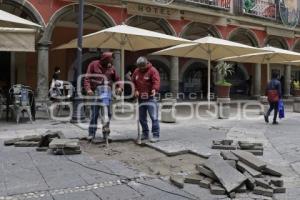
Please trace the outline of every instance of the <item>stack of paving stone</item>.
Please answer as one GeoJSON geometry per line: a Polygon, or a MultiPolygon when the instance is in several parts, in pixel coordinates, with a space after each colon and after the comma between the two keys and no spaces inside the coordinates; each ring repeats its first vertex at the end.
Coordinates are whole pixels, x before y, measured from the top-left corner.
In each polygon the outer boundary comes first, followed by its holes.
{"type": "Polygon", "coordinates": [[[214,140],[212,145],[212,149],[229,150],[243,150],[251,153],[255,155],[263,155],[263,149],[264,151],[263,144],[261,143],[255,143],[240,141],[235,142],[232,140],[214,140]]]}
{"type": "Polygon", "coordinates": [[[199,174],[192,174],[181,178],[174,176],[170,178],[171,182],[180,188],[184,188],[184,183],[195,184],[199,185],[200,187],[210,189],[211,194],[218,195],[227,195],[231,198],[235,198],[237,193],[248,193],[252,192],[257,195],[261,195],[267,197],[272,197],[276,193],[285,193],[285,190],[283,180],[279,178],[283,175],[273,166],[261,160],[251,153],[249,152],[238,150],[232,151],[222,151],[220,155],[210,156],[202,165],[196,165],[196,168],[199,174]]]}
{"type": "Polygon", "coordinates": [[[17,147],[37,147],[36,150],[39,151],[46,151],[49,149],[53,154],[58,155],[63,155],[80,154],[81,150],[79,144],[79,140],[75,139],[66,139],[64,135],[61,131],[48,131],[41,135],[34,135],[26,136],[23,138],[15,138],[4,141],[4,145],[9,146],[13,145],[17,147]]]}
{"type": "Polygon", "coordinates": [[[40,141],[42,137],[41,135],[30,135],[22,138],[16,138],[5,140],[4,143],[5,146],[10,146],[14,145],[16,147],[36,147],[38,146],[40,141]]]}
{"type": "Polygon", "coordinates": [[[54,131],[56,132],[50,131],[48,131],[41,135],[30,135],[22,137],[9,139],[4,141],[4,145],[6,146],[10,146],[14,145],[16,147],[38,147],[37,150],[39,150],[39,148],[45,148],[47,151],[50,142],[51,142],[53,138],[58,138],[62,139],[65,138],[64,134],[60,131],[54,131]]]}
{"type": "Polygon", "coordinates": [[[79,140],[77,139],[53,139],[49,145],[49,148],[53,154],[58,155],[66,155],[81,154],[81,150],[79,144],[79,140]]]}

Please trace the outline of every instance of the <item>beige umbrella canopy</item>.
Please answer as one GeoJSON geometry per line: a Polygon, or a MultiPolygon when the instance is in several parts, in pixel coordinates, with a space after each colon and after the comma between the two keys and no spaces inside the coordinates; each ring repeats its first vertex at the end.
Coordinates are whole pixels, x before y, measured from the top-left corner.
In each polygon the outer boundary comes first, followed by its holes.
{"type": "Polygon", "coordinates": [[[210,102],[210,79],[211,61],[220,59],[226,57],[236,56],[254,53],[265,52],[265,50],[234,42],[210,36],[208,36],[194,41],[190,44],[183,44],[172,47],[153,53],[155,55],[165,55],[191,58],[202,59],[208,60],[208,94],[207,97],[210,102]]]}
{"type": "Polygon", "coordinates": [[[16,52],[20,51],[25,52],[31,52],[35,51],[35,43],[36,29],[41,27],[41,26],[32,22],[19,17],[9,13],[2,10],[0,10],[0,51],[12,51],[16,52]]]}
{"type": "Polygon", "coordinates": [[[274,63],[279,64],[283,64],[287,62],[295,61],[296,60],[300,60],[300,54],[292,51],[282,49],[269,46],[261,48],[261,49],[267,51],[264,53],[259,53],[244,55],[242,56],[230,57],[222,59],[220,60],[226,61],[230,61],[248,63],[254,63],[267,64],[267,79],[269,82],[270,78],[270,64],[274,63]]]}
{"type": "MultiPolygon", "coordinates": [[[[146,49],[156,48],[160,48],[191,42],[188,40],[184,39],[160,33],[156,32],[129,26],[127,25],[119,25],[109,28],[84,36],[82,44],[83,48],[101,48],[120,49],[122,58],[121,63],[121,76],[124,81],[124,50],[135,51],[146,49]]],[[[56,49],[60,49],[77,48],[77,38],[67,43],[62,45],[55,48],[56,49]]]]}
{"type": "Polygon", "coordinates": [[[292,65],[296,66],[300,66],[300,60],[297,60],[289,62],[285,62],[282,64],[292,65]]]}
{"type": "Polygon", "coordinates": [[[16,28],[25,27],[41,27],[41,26],[37,24],[19,17],[9,13],[2,10],[0,10],[0,26],[3,27],[18,27],[16,28]]]}

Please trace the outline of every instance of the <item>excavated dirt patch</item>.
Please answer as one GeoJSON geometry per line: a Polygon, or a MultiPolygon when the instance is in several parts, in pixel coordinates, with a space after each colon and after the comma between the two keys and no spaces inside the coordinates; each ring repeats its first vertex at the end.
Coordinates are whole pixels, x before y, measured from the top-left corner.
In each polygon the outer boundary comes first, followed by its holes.
{"type": "Polygon", "coordinates": [[[181,173],[191,173],[196,172],[195,168],[195,164],[203,163],[205,159],[195,155],[189,154],[180,155],[171,157],[157,151],[149,147],[136,145],[134,142],[118,142],[110,143],[108,148],[103,144],[95,145],[97,144],[90,144],[85,141],[81,141],[80,145],[81,145],[83,151],[87,153],[97,160],[118,160],[124,162],[129,165],[139,170],[148,174],[155,175],[169,176],[169,175],[181,173]]]}

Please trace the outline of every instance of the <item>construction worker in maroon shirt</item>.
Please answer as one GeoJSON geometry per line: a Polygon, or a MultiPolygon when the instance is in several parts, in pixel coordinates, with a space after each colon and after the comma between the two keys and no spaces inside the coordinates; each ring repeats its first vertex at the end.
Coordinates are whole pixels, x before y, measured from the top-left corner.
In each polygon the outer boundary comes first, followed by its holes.
{"type": "MultiPolygon", "coordinates": [[[[95,137],[97,129],[97,123],[99,115],[99,110],[101,112],[103,120],[104,111],[106,111],[108,115],[108,119],[103,122],[102,120],[103,129],[102,127],[103,139],[106,140],[110,133],[110,121],[111,117],[112,89],[113,83],[120,81],[120,77],[117,74],[115,69],[113,65],[113,52],[103,52],[99,59],[91,62],[88,67],[86,75],[84,81],[84,86],[87,93],[90,96],[96,95],[96,101],[97,105],[91,105],[92,114],[90,123],[88,131],[89,135],[88,140],[93,140],[95,137]],[[100,76],[94,76],[98,74],[100,76]],[[97,104],[101,104],[101,106],[97,104]]],[[[116,93],[117,95],[121,94],[123,90],[121,86],[117,84],[116,93]]]]}
{"type": "Polygon", "coordinates": [[[147,119],[147,113],[148,113],[152,122],[152,137],[150,138],[150,142],[158,142],[160,135],[160,128],[158,118],[158,106],[156,101],[155,96],[159,91],[160,87],[160,78],[159,73],[145,57],[139,57],[136,62],[137,68],[134,72],[132,78],[133,83],[135,87],[135,96],[138,100],[139,106],[139,121],[142,127],[143,134],[141,139],[145,141],[149,139],[149,129],[147,119]]]}

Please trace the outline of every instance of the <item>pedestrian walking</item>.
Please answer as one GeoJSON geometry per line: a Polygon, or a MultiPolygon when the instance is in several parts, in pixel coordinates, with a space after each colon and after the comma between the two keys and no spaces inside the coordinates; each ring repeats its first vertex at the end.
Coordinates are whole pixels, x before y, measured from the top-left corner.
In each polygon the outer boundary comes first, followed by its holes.
{"type": "Polygon", "coordinates": [[[277,120],[279,100],[280,100],[282,96],[281,85],[280,81],[278,79],[278,75],[276,74],[272,74],[272,80],[268,83],[266,91],[266,95],[270,106],[267,112],[264,116],[265,122],[268,123],[269,123],[269,117],[272,111],[274,110],[273,124],[278,124],[277,120]]]}
{"type": "Polygon", "coordinates": [[[135,96],[138,100],[139,112],[139,121],[141,125],[142,129],[142,137],[141,139],[145,141],[149,139],[149,130],[147,118],[147,113],[148,113],[152,122],[152,137],[150,138],[150,142],[158,142],[160,135],[160,128],[158,118],[158,106],[156,101],[155,96],[159,91],[160,87],[160,78],[159,73],[153,65],[144,57],[139,57],[136,63],[138,68],[134,72],[132,78],[133,83],[135,87],[135,96]]]}
{"type": "MultiPolygon", "coordinates": [[[[88,96],[95,96],[95,105],[92,105],[91,108],[92,112],[91,119],[88,131],[89,134],[88,139],[90,141],[94,139],[96,135],[98,118],[99,116],[99,111],[101,112],[102,124],[102,129],[103,139],[106,140],[110,133],[111,106],[112,102],[112,89],[113,83],[120,81],[120,77],[117,74],[115,69],[113,65],[113,52],[103,52],[99,59],[95,60],[90,63],[87,69],[86,75],[84,79],[84,87],[87,92],[88,96]]],[[[116,90],[116,94],[119,95],[121,94],[123,90],[121,85],[117,83],[116,90]]]]}
{"type": "Polygon", "coordinates": [[[246,92],[247,96],[251,97],[249,96],[251,96],[252,88],[252,76],[250,75],[246,81],[247,88],[246,92]]]}

